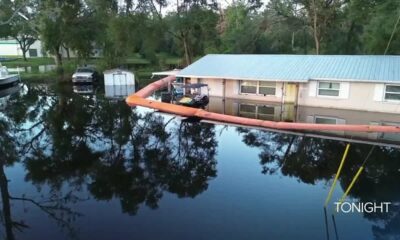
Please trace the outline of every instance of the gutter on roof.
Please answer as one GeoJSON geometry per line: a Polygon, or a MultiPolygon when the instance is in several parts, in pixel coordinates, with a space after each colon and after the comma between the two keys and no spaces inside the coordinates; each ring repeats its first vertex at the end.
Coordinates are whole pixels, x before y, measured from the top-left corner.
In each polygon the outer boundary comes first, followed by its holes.
{"type": "Polygon", "coordinates": [[[305,83],[303,82],[307,82],[310,80],[286,80],[268,79],[261,79],[251,78],[247,78],[239,77],[241,78],[235,77],[231,77],[225,76],[227,77],[211,76],[205,76],[187,75],[181,75],[179,74],[175,76],[177,77],[192,78],[207,78],[218,79],[237,80],[242,80],[257,81],[261,81],[280,82],[300,82],[305,83]]]}
{"type": "Polygon", "coordinates": [[[313,81],[330,81],[347,82],[359,82],[364,83],[362,82],[369,83],[395,83],[400,84],[400,78],[398,81],[392,80],[374,80],[356,79],[348,79],[330,78],[311,78],[308,80],[313,81]]]}
{"type": "Polygon", "coordinates": [[[193,78],[207,78],[218,79],[239,80],[260,81],[281,82],[293,82],[306,83],[310,81],[332,81],[345,82],[374,83],[391,83],[400,84],[400,79],[399,81],[391,80],[377,80],[355,79],[351,79],[329,78],[310,78],[306,80],[293,80],[285,79],[287,80],[277,79],[267,79],[245,78],[230,77],[208,76],[186,75],[181,75],[177,74],[176,77],[193,78]]]}

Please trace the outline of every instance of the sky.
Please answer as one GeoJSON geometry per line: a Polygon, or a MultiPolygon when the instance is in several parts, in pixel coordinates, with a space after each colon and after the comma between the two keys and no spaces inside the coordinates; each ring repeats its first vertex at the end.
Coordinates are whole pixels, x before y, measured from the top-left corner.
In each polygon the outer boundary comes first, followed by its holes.
{"type": "MultiPolygon", "coordinates": [[[[171,0],[167,0],[169,6],[162,11],[163,13],[164,14],[170,11],[172,11],[176,9],[176,4],[177,0],[171,0]]],[[[238,0],[216,0],[219,5],[223,8],[224,8],[229,5],[238,0]]],[[[270,1],[268,0],[260,0],[264,3],[264,7],[270,1]]],[[[124,5],[124,0],[118,0],[120,4],[120,5],[124,5]]],[[[180,2],[182,2],[182,0],[178,0],[180,2]]]]}

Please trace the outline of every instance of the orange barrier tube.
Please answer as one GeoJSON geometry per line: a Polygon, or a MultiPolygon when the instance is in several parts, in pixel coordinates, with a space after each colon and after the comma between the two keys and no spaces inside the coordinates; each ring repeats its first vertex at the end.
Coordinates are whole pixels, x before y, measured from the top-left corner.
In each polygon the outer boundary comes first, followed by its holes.
{"type": "Polygon", "coordinates": [[[198,117],[204,119],[237,124],[275,129],[296,130],[333,131],[373,132],[385,132],[400,133],[400,127],[398,126],[359,125],[348,125],[344,124],[340,125],[332,124],[298,123],[288,122],[279,122],[260,120],[222,114],[214,113],[201,109],[166,103],[145,99],[148,97],[155,91],[165,87],[175,80],[175,76],[169,76],[148,85],[134,94],[130,95],[126,100],[127,104],[131,106],[141,106],[156,109],[165,112],[188,117],[198,117]]]}

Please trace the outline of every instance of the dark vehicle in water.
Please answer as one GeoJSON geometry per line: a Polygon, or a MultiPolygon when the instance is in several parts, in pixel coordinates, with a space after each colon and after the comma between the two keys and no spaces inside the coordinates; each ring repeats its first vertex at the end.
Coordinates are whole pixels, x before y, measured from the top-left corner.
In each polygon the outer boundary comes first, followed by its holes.
{"type": "Polygon", "coordinates": [[[72,82],[75,83],[92,83],[98,80],[99,76],[99,75],[95,68],[93,67],[78,67],[74,74],[72,76],[72,82]]]}

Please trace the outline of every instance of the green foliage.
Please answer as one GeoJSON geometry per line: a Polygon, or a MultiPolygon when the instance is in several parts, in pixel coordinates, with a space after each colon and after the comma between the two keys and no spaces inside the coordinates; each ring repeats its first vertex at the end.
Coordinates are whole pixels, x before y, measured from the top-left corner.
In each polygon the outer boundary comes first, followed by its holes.
{"type": "MultiPolygon", "coordinates": [[[[389,0],[381,3],[374,7],[374,14],[371,14],[370,19],[368,23],[365,27],[365,30],[363,34],[364,42],[366,43],[365,47],[366,53],[376,54],[380,54],[384,53],[391,35],[400,13],[400,1],[394,0],[389,0]]],[[[390,47],[387,52],[390,54],[400,54],[400,26],[397,26],[397,30],[393,37],[394,39],[391,43],[390,47]]]]}
{"type": "Polygon", "coordinates": [[[225,12],[223,21],[220,26],[222,32],[221,36],[222,46],[223,52],[230,53],[254,53],[256,49],[256,43],[261,35],[261,24],[262,18],[256,15],[251,13],[247,6],[242,2],[236,4],[228,7],[225,12]]]}
{"type": "MultiPolygon", "coordinates": [[[[80,59],[88,60],[96,48],[102,54],[101,69],[134,64],[130,59],[140,59],[142,65],[149,64],[170,69],[170,65],[182,67],[189,64],[198,57],[210,53],[268,53],[307,54],[311,53],[332,54],[383,54],[387,46],[396,22],[399,16],[400,2],[396,0],[375,0],[371,1],[359,0],[334,0],[330,1],[318,0],[270,0],[261,10],[262,0],[237,0],[224,8],[215,0],[179,0],[173,4],[163,0],[126,0],[122,1],[112,0],[65,0],[31,0],[29,4],[30,11],[22,8],[24,15],[29,15],[30,22],[19,17],[13,19],[10,24],[0,25],[0,37],[12,37],[20,39],[27,47],[37,36],[36,29],[47,52],[56,57],[56,64],[62,65],[61,50],[66,48],[80,59]],[[167,61],[171,55],[176,59],[172,63],[167,61]],[[168,7],[167,13],[161,10],[168,7]]],[[[0,11],[0,22],[7,20],[24,1],[2,0],[0,11]]],[[[400,50],[400,31],[398,27],[394,33],[388,54],[398,54],[400,50]]]]}

